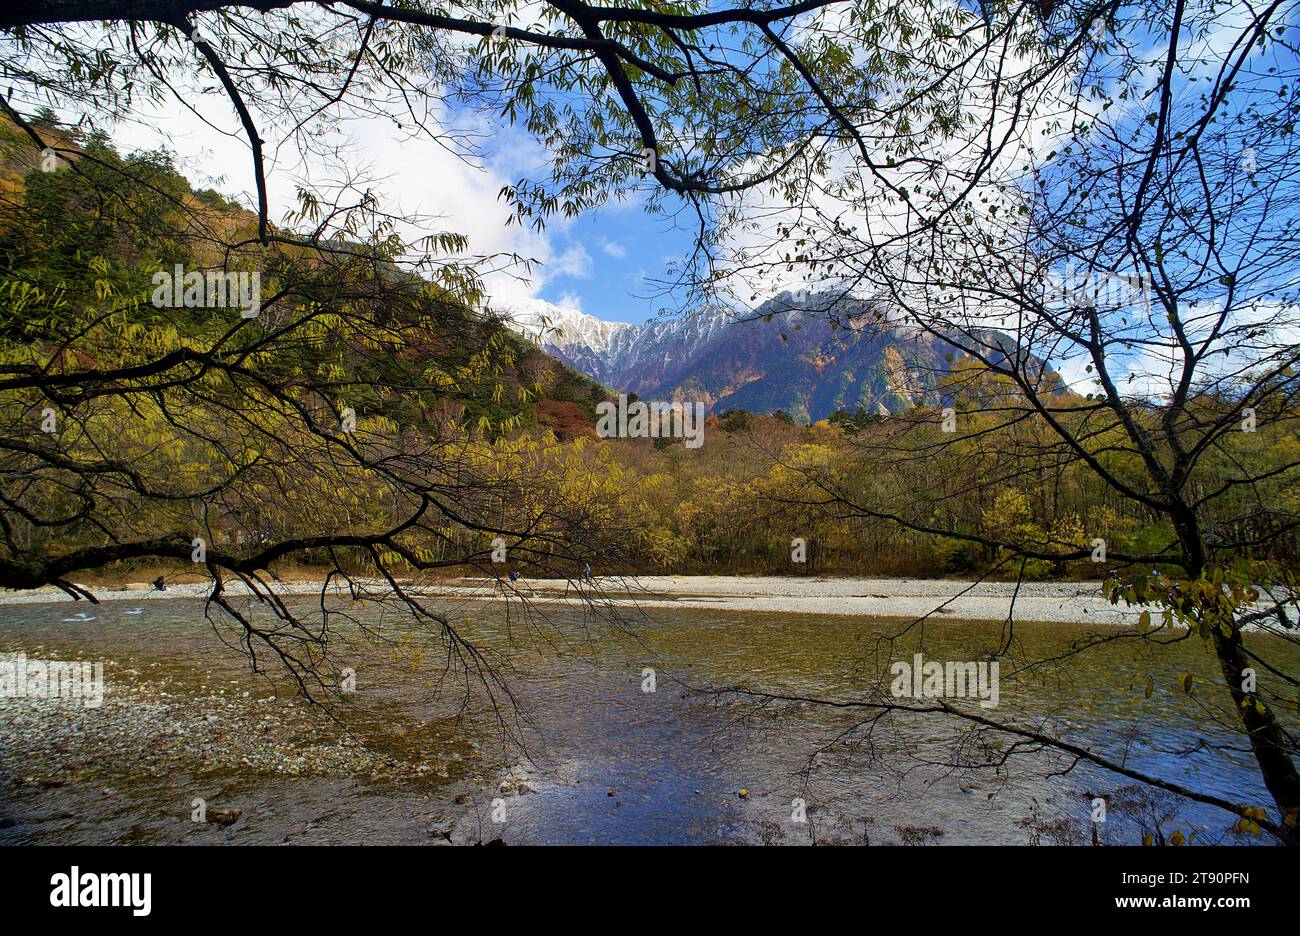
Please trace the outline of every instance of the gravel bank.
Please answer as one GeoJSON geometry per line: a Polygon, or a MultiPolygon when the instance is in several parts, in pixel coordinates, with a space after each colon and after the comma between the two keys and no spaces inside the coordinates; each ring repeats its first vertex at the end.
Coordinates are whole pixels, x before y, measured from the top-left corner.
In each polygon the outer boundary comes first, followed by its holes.
{"type": "MultiPolygon", "coordinates": [[[[374,838],[411,844],[467,844],[475,842],[492,797],[532,792],[520,770],[498,781],[471,740],[467,752],[419,750],[419,740],[403,753],[376,750],[367,743],[370,733],[355,736],[321,709],[300,698],[269,693],[254,680],[199,680],[168,667],[131,660],[128,654],[104,662],[104,692],[98,704],[88,705],[83,698],[0,697],[0,846],[19,843],[74,844],[137,843],[362,843],[374,838]],[[382,803],[367,826],[352,820],[369,800],[382,803]],[[202,819],[192,812],[199,801],[205,803],[202,819]]],[[[36,645],[24,649],[27,663],[66,656],[59,650],[36,645]]],[[[14,652],[0,652],[0,665],[22,661],[14,652]]]]}
{"type": "MultiPolygon", "coordinates": [[[[692,607],[799,614],[828,614],[873,617],[917,617],[928,614],[968,620],[1004,621],[1014,609],[1015,620],[1116,625],[1134,624],[1143,610],[1112,607],[1101,595],[1100,582],[1029,582],[1021,584],[1018,594],[1014,583],[894,578],[741,577],[731,576],[646,576],[635,578],[596,578],[583,586],[563,581],[522,579],[513,584],[480,579],[462,579],[419,586],[418,593],[432,597],[499,599],[503,597],[546,603],[578,604],[585,596],[621,607],[692,607]]],[[[204,597],[208,586],[197,583],[171,586],[166,592],[151,591],[138,584],[118,589],[96,589],[99,600],[153,601],[176,597],[204,597]]],[[[28,592],[0,591],[0,605],[71,600],[67,595],[51,587],[28,592]]],[[[298,581],[274,584],[275,591],[284,595],[317,593],[321,586],[318,582],[298,581]]],[[[330,590],[341,597],[348,595],[346,587],[333,583],[330,590]]],[[[227,590],[238,595],[243,587],[231,585],[227,590]]],[[[372,582],[369,586],[380,591],[382,583],[372,582]]]]}

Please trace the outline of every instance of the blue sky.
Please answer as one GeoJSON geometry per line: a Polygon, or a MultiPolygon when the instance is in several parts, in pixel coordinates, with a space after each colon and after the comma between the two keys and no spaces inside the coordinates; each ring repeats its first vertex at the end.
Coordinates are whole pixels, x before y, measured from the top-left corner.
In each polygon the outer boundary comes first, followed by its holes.
{"type": "Polygon", "coordinates": [[[661,295],[653,280],[665,278],[668,261],[681,258],[691,249],[691,233],[676,228],[671,219],[645,214],[638,206],[628,204],[603,208],[574,220],[562,234],[552,236],[562,254],[574,261],[548,275],[536,295],[557,305],[576,305],[584,311],[603,319],[638,324],[656,316],[661,308],[672,305],[674,299],[661,295]]]}

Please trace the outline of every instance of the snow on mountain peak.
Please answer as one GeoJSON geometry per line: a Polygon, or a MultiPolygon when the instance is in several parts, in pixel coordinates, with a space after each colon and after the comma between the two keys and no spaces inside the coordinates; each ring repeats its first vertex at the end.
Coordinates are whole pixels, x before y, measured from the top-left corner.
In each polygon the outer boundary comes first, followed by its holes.
{"type": "Polygon", "coordinates": [[[605,321],[572,308],[559,306],[545,300],[533,298],[515,303],[506,312],[506,321],[522,334],[545,345],[561,348],[582,346],[600,354],[608,351],[616,336],[628,330],[636,331],[637,327],[626,323],[605,321]]]}

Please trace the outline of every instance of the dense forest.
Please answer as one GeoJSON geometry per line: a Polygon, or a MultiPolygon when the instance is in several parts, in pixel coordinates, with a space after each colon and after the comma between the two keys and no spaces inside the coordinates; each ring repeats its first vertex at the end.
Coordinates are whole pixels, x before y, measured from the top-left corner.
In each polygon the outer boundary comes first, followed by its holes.
{"type": "MultiPolygon", "coordinates": [[[[1005,552],[977,541],[985,537],[1067,556],[1101,537],[1114,554],[1160,553],[1174,538],[1169,522],[1116,495],[1081,465],[1052,452],[1042,425],[1003,426],[997,412],[959,411],[960,437],[955,442],[941,432],[941,410],[919,410],[893,417],[841,413],[809,427],[785,418],[733,411],[709,422],[705,445],[693,452],[676,443],[619,441],[608,458],[629,473],[627,489],[656,549],[648,567],[683,573],[881,574],[968,575],[995,570],[1011,577],[1023,571],[1005,552]],[[894,511],[916,524],[975,539],[925,534],[870,515],[894,511]],[[791,562],[791,539],[805,539],[807,563],[791,562]],[[1038,463],[1026,468],[1025,455],[1040,450],[1038,463]]],[[[1210,518],[1214,535],[1232,543],[1268,539],[1268,549],[1243,545],[1234,551],[1243,558],[1276,559],[1293,566],[1298,558],[1294,519],[1300,512],[1300,492],[1282,483],[1216,502],[1210,518]],[[1252,507],[1260,494],[1274,509],[1264,511],[1252,507]]],[[[1237,444],[1206,463],[1192,484],[1205,493],[1222,485],[1240,459],[1257,465],[1284,464],[1300,455],[1300,443],[1280,426],[1262,421],[1255,430],[1231,437],[1237,444]]],[[[1022,569],[1027,578],[1101,578],[1116,562],[1094,562],[1091,554],[1082,559],[1029,558],[1022,569]]],[[[1139,470],[1117,458],[1117,470],[1139,470]]]]}

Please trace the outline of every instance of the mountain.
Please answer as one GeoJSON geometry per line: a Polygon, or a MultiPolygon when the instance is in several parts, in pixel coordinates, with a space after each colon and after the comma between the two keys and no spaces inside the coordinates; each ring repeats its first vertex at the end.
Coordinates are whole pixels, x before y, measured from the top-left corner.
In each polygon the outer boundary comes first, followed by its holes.
{"type": "MultiPolygon", "coordinates": [[[[711,411],[741,409],[762,413],[782,410],[801,421],[819,421],[837,410],[896,413],[917,405],[937,403],[936,382],[964,356],[944,340],[877,320],[868,304],[838,301],[835,308],[838,327],[831,325],[823,300],[815,296],[798,308],[785,293],[742,319],[729,309],[705,308],[680,318],[655,320],[642,326],[608,322],[572,309],[563,309],[537,299],[510,315],[516,328],[533,338],[552,356],[609,387],[647,399],[703,400],[711,411]]],[[[1004,348],[1015,346],[1011,338],[990,332],[1004,348]]]]}

